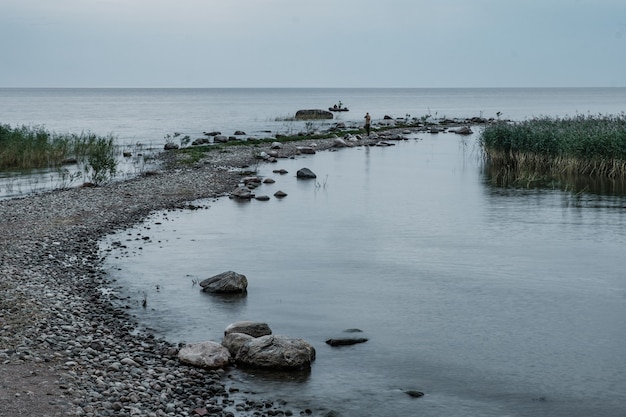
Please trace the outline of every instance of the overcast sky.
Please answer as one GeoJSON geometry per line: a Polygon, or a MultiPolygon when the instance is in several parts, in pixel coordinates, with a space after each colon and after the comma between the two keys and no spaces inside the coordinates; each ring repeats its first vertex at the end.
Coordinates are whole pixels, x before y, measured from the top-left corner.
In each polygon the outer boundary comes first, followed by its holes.
{"type": "Polygon", "coordinates": [[[626,86],[626,0],[206,0],[0,0],[0,87],[561,87],[626,86]]]}

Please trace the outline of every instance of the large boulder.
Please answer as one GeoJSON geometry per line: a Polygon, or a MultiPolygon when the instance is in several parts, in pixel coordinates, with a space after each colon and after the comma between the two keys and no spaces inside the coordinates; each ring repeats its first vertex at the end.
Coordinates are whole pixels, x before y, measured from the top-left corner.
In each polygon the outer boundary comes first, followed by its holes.
{"type": "Polygon", "coordinates": [[[227,136],[223,135],[215,135],[213,139],[215,143],[224,143],[228,142],[229,138],[227,136]]]}
{"type": "Polygon", "coordinates": [[[285,336],[271,335],[251,339],[239,348],[234,360],[240,365],[258,368],[281,370],[303,370],[310,369],[311,364],[315,359],[315,349],[308,343],[302,339],[290,338],[285,336]]]}
{"type": "Polygon", "coordinates": [[[233,293],[246,293],[248,284],[247,279],[244,274],[239,274],[233,271],[227,271],[199,282],[203,292],[228,294],[233,293]]]}
{"type": "Polygon", "coordinates": [[[295,115],[295,119],[300,120],[305,120],[326,119],[333,119],[333,113],[329,111],[318,109],[308,109],[306,110],[298,110],[295,115]]]}
{"type": "Polygon", "coordinates": [[[178,354],[178,359],[183,363],[208,369],[218,369],[223,368],[229,365],[232,359],[232,356],[227,348],[216,342],[208,341],[189,344],[181,348],[178,354]]]}
{"type": "Polygon", "coordinates": [[[227,333],[224,337],[222,341],[222,345],[228,350],[233,358],[235,357],[243,345],[249,342],[253,337],[249,335],[241,333],[227,333]]]}
{"type": "Polygon", "coordinates": [[[250,321],[241,321],[230,324],[226,328],[223,334],[227,335],[233,333],[240,333],[252,336],[253,337],[259,337],[273,334],[272,331],[267,323],[258,322],[250,321]]]}

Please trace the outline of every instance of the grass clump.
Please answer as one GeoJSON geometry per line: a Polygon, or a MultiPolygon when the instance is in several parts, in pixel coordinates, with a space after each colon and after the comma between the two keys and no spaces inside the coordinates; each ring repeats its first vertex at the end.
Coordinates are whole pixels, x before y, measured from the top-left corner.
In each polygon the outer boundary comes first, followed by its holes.
{"type": "Polygon", "coordinates": [[[515,123],[501,122],[486,126],[480,135],[479,143],[490,166],[525,173],[525,176],[576,175],[601,176],[622,179],[626,178],[626,115],[579,115],[575,117],[561,118],[542,117],[515,123]]]}
{"type": "Polygon", "coordinates": [[[104,182],[115,175],[117,164],[115,142],[114,136],[99,136],[91,133],[71,134],[54,134],[39,126],[23,126],[14,128],[6,124],[0,124],[0,171],[26,171],[34,169],[51,168],[58,168],[69,161],[73,161],[83,164],[85,173],[96,184],[104,182]]]}

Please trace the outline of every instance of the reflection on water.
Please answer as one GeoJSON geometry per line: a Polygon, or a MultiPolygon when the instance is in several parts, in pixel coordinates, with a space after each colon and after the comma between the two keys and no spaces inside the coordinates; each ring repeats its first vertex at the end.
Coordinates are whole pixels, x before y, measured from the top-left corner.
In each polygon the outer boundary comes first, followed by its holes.
{"type": "MultiPolygon", "coordinates": [[[[14,198],[54,190],[65,189],[78,186],[92,180],[91,169],[87,162],[68,164],[58,167],[20,171],[0,172],[0,199],[14,198]]],[[[138,176],[146,172],[157,168],[159,162],[155,159],[155,155],[160,149],[146,147],[140,144],[119,146],[117,150],[117,160],[116,173],[111,180],[127,180],[138,176]]]]}
{"type": "Polygon", "coordinates": [[[485,180],[489,183],[498,188],[507,188],[505,187],[522,188],[557,189],[573,193],[579,193],[594,194],[600,196],[626,196],[626,179],[622,178],[615,178],[584,176],[558,174],[556,175],[543,175],[535,173],[520,172],[516,170],[500,167],[496,167],[486,164],[483,169],[485,180]]]}
{"type": "Polygon", "coordinates": [[[255,372],[233,371],[234,377],[248,384],[254,391],[312,407],[319,404],[348,416],[377,415],[420,416],[622,416],[626,405],[626,286],[623,251],[626,236],[625,196],[540,188],[526,189],[493,186],[486,177],[471,138],[461,139],[452,135],[424,135],[389,148],[359,148],[290,159],[260,168],[260,175],[275,178],[276,184],[264,184],[256,193],[271,195],[280,188],[288,197],[241,204],[225,198],[205,203],[207,210],[158,213],[134,229],[112,236],[108,241],[122,241],[127,248],[111,250],[106,265],[136,318],[172,341],[221,340],[226,325],[238,320],[267,321],[274,333],[303,338],[316,347],[317,355],[309,376],[288,382],[255,372]],[[230,300],[201,293],[195,282],[230,269],[248,276],[247,297],[230,300]],[[364,330],[370,338],[366,343],[335,349],[323,341],[350,327],[364,330]],[[297,181],[294,173],[305,166],[318,175],[315,181],[297,181]],[[410,398],[405,390],[425,391],[423,398],[410,398]],[[142,292],[146,291],[148,308],[140,308],[142,292]],[[271,170],[284,167],[290,174],[279,176],[271,170]]]}

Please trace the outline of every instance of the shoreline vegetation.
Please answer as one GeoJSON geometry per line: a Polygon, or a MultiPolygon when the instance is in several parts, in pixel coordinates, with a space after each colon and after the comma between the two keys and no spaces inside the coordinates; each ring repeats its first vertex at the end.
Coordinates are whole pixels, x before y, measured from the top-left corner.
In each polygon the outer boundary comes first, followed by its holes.
{"type": "Polygon", "coordinates": [[[568,118],[556,118],[542,117],[514,123],[499,122],[487,125],[480,135],[479,142],[491,172],[505,182],[522,183],[530,184],[561,177],[584,176],[598,179],[621,180],[626,179],[626,114],[616,115],[580,115],[568,118]]]}
{"type": "Polygon", "coordinates": [[[0,124],[0,171],[26,171],[36,169],[55,169],[63,176],[73,176],[65,166],[72,164],[79,164],[89,180],[96,184],[101,184],[116,174],[116,159],[115,136],[101,136],[91,133],[71,134],[59,134],[51,133],[42,126],[24,126],[14,128],[6,124],[0,124]]]}

